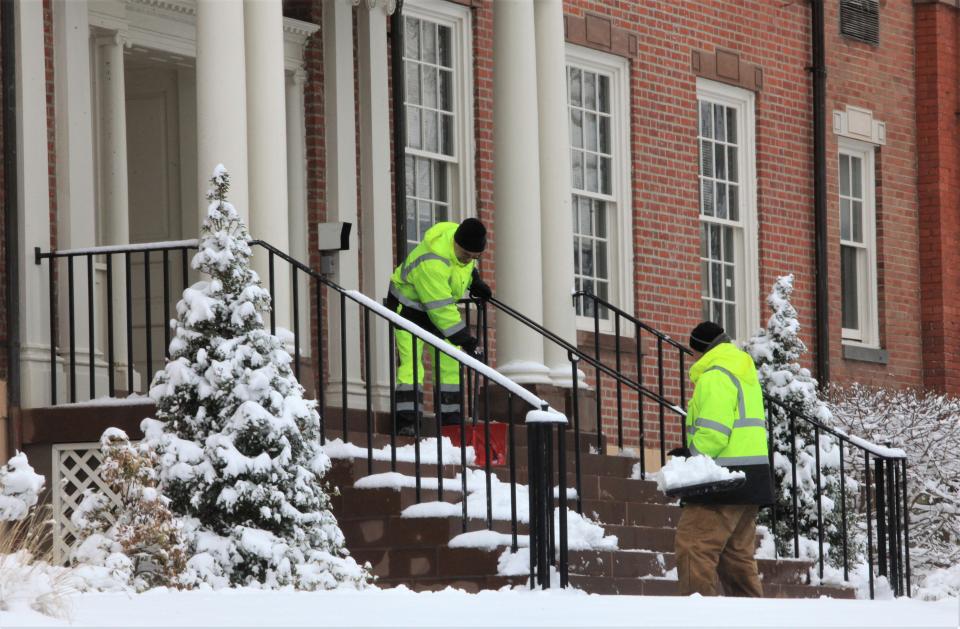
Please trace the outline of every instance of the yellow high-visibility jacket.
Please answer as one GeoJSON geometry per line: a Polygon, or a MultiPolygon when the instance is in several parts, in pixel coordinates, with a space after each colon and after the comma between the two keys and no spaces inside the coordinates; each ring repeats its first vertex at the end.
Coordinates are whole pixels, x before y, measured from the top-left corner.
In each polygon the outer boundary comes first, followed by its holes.
{"type": "Polygon", "coordinates": [[[762,390],[752,358],[730,342],[721,342],[708,351],[690,368],[690,377],[695,387],[693,397],[688,407],[686,422],[687,446],[693,454],[703,454],[715,459],[718,464],[731,469],[747,472],[747,482],[740,488],[720,494],[711,494],[703,500],[695,499],[689,502],[710,502],[726,504],[768,504],[773,501],[772,478],[770,473],[767,430],[765,418],[762,390]]]}
{"type": "Polygon", "coordinates": [[[426,314],[430,321],[445,337],[449,338],[466,327],[456,303],[463,298],[471,283],[475,260],[464,264],[457,259],[454,247],[454,236],[459,224],[452,222],[440,222],[429,229],[421,242],[407,257],[403,264],[396,268],[391,278],[390,293],[406,308],[426,314]]]}

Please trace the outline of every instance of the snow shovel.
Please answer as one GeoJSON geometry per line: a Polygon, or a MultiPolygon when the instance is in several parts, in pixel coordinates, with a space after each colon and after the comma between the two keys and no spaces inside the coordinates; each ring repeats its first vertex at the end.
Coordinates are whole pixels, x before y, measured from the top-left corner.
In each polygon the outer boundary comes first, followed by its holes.
{"type": "Polygon", "coordinates": [[[737,488],[745,483],[745,476],[737,476],[739,477],[724,479],[724,480],[678,486],[666,489],[664,492],[668,497],[679,498],[687,498],[710,495],[716,493],[726,492],[737,488]]]}

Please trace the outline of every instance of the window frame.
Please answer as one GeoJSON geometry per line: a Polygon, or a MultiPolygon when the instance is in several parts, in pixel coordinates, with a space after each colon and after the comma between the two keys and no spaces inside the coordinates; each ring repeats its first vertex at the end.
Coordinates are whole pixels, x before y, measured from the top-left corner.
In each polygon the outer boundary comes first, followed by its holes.
{"type": "Polygon", "coordinates": [[[756,116],[754,92],[741,88],[698,77],[696,85],[696,120],[697,126],[695,131],[697,163],[696,167],[698,235],[699,240],[704,218],[701,205],[700,121],[699,106],[701,98],[735,109],[738,117],[738,145],[744,149],[738,155],[740,216],[739,222],[709,217],[714,224],[730,225],[742,231],[742,242],[735,244],[734,263],[739,285],[736,289],[735,300],[737,307],[737,334],[734,340],[743,341],[750,337],[760,326],[759,233],[757,194],[756,147],[756,116]]]}
{"type": "MultiPolygon", "coordinates": [[[[836,198],[836,218],[840,221],[840,156],[844,155],[861,159],[862,164],[861,183],[863,191],[862,203],[863,243],[866,259],[865,271],[858,273],[858,295],[863,297],[858,300],[858,319],[860,323],[859,329],[842,328],[842,266],[840,267],[841,297],[841,339],[843,345],[847,345],[879,349],[879,322],[877,252],[876,176],[875,169],[875,144],[844,137],[838,137],[836,174],[837,178],[836,198]]],[[[838,221],[837,241],[841,248],[845,246],[841,236],[838,221]]]]}
{"type": "MultiPolygon", "coordinates": [[[[632,115],[630,92],[630,65],[628,59],[570,43],[565,46],[564,72],[565,104],[568,144],[569,140],[570,109],[567,82],[568,67],[573,66],[609,77],[610,89],[611,195],[605,195],[574,189],[571,177],[569,192],[571,197],[576,194],[615,205],[615,210],[608,214],[608,270],[610,274],[608,300],[631,317],[634,312],[634,285],[633,206],[631,173],[632,163],[631,145],[632,115]]],[[[576,315],[577,330],[595,331],[593,317],[576,315]]],[[[615,332],[614,313],[606,320],[601,319],[599,327],[601,334],[615,332]]],[[[635,333],[632,325],[621,325],[620,335],[631,339],[635,333]]],[[[570,245],[573,246],[577,228],[574,224],[570,245]]]]}
{"type": "MultiPolygon", "coordinates": [[[[445,156],[405,146],[404,157],[421,157],[453,164],[455,176],[450,177],[449,220],[457,221],[476,216],[474,106],[472,16],[469,7],[441,0],[406,0],[403,9],[404,18],[408,17],[435,22],[451,29],[451,41],[452,65],[454,73],[453,89],[454,107],[454,156],[445,156]]],[[[407,207],[405,212],[409,213],[411,209],[407,207]]],[[[397,246],[406,246],[404,242],[397,246]]],[[[402,220],[399,216],[394,220],[402,220]]]]}

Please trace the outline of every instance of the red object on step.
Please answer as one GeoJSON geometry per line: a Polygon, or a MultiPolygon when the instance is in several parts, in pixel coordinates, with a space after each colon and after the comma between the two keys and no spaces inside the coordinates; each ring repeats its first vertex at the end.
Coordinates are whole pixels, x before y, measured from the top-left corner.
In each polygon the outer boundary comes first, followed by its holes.
{"type": "MultiPolygon", "coordinates": [[[[496,466],[505,465],[507,461],[507,424],[499,422],[489,422],[489,436],[490,466],[496,466]]],[[[482,422],[475,425],[467,424],[464,428],[465,441],[467,446],[472,446],[475,451],[475,464],[479,466],[486,466],[485,428],[482,422]]],[[[442,426],[442,435],[449,438],[455,447],[460,447],[460,427],[456,425],[442,426]]]]}

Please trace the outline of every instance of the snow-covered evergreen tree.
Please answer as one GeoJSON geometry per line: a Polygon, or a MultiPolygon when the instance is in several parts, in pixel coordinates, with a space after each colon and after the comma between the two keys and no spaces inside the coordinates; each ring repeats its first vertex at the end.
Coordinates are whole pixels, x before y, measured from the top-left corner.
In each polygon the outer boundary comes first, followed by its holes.
{"type": "Polygon", "coordinates": [[[369,574],[349,556],[330,504],[323,477],[331,462],[319,447],[319,417],[315,402],[303,399],[304,390],[292,374],[291,358],[280,340],[265,330],[261,313],[270,307],[270,296],[249,266],[248,233],[235,208],[227,200],[229,177],[222,165],[214,171],[209,207],[192,267],[210,277],[185,290],[178,306],[168,365],[156,374],[149,393],[157,405],[157,416],[142,423],[147,442],[160,453],[160,487],[171,500],[172,511],[184,517],[184,534],[190,550],[184,584],[292,586],[304,589],[334,588],[343,585],[363,586],[369,574]]]}
{"type": "MultiPolygon", "coordinates": [[[[808,350],[799,336],[800,326],[797,312],[790,301],[794,278],[792,274],[778,278],[766,301],[772,312],[766,328],[747,341],[744,348],[754,359],[766,397],[783,405],[789,412],[773,403],[767,403],[768,422],[773,432],[773,457],[776,489],[776,528],[771,510],[762,510],[760,522],[774,531],[778,553],[790,556],[793,552],[793,506],[792,497],[793,477],[791,463],[793,452],[790,413],[797,413],[830,425],[830,411],[818,395],[818,384],[807,369],[799,365],[800,357],[808,350]]],[[[817,541],[816,444],[814,427],[809,423],[797,418],[795,424],[795,438],[798,498],[798,520],[801,543],[801,556],[815,556],[817,545],[807,540],[817,541]]],[[[840,507],[839,446],[831,435],[821,432],[819,443],[820,455],[822,517],[829,564],[841,566],[843,536],[840,507]]],[[[863,547],[857,529],[850,517],[848,523],[848,553],[852,564],[863,547]]],[[[856,492],[857,484],[852,474],[847,477],[848,505],[856,492]]]]}

